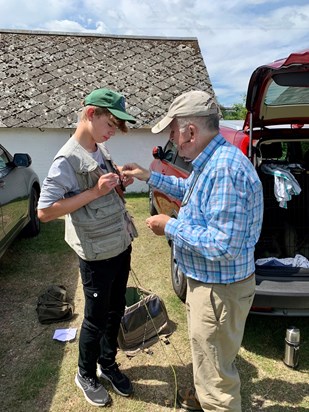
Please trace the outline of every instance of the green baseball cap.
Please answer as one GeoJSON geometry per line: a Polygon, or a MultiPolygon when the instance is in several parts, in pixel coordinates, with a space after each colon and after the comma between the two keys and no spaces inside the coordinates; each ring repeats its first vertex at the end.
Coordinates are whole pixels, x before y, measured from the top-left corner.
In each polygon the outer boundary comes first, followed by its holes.
{"type": "Polygon", "coordinates": [[[104,88],[100,88],[102,89],[97,89],[91,92],[84,100],[84,106],[89,106],[89,105],[106,108],[117,118],[134,124],[136,122],[135,118],[128,114],[125,109],[125,97],[118,93],[111,90],[104,88]]]}

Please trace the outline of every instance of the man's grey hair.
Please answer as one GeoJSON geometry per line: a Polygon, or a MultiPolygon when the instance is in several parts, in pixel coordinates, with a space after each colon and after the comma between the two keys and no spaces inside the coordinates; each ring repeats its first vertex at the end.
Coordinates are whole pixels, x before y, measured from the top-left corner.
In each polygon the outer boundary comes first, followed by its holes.
{"type": "Polygon", "coordinates": [[[180,130],[183,131],[191,124],[195,124],[200,128],[203,130],[207,130],[211,132],[219,131],[219,120],[220,118],[218,114],[210,114],[212,115],[204,116],[177,117],[177,122],[180,130]]]}

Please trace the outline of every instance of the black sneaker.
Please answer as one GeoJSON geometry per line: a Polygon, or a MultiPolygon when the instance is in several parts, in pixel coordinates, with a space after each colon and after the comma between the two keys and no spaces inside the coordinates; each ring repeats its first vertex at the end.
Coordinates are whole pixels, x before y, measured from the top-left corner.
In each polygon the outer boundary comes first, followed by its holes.
{"type": "Polygon", "coordinates": [[[98,365],[98,376],[109,381],[115,391],[119,394],[123,396],[130,396],[133,392],[133,388],[131,383],[128,377],[119,370],[117,362],[105,369],[100,365],[98,365]]]}
{"type": "Polygon", "coordinates": [[[75,377],[75,382],[78,387],[82,390],[86,399],[90,404],[94,406],[98,406],[102,407],[111,404],[111,398],[106,390],[103,385],[98,382],[96,378],[82,377],[78,372],[75,377]]]}

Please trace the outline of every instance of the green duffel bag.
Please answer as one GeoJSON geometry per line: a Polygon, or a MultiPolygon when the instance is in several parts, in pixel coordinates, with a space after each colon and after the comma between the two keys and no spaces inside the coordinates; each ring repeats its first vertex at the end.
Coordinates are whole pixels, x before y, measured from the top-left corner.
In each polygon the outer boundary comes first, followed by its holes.
{"type": "Polygon", "coordinates": [[[49,324],[69,320],[73,317],[74,309],[73,305],[67,301],[67,293],[66,288],[62,285],[50,285],[45,292],[41,294],[38,298],[36,309],[38,317],[39,322],[43,324],[49,324]]]}

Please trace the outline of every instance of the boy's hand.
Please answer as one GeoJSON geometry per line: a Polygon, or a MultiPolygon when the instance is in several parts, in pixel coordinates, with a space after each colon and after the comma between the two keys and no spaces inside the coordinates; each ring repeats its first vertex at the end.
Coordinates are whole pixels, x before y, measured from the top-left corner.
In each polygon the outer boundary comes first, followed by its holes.
{"type": "Polygon", "coordinates": [[[116,173],[108,173],[101,176],[100,177],[96,185],[93,189],[96,190],[99,197],[108,193],[114,188],[117,186],[119,177],[116,173]]]}

